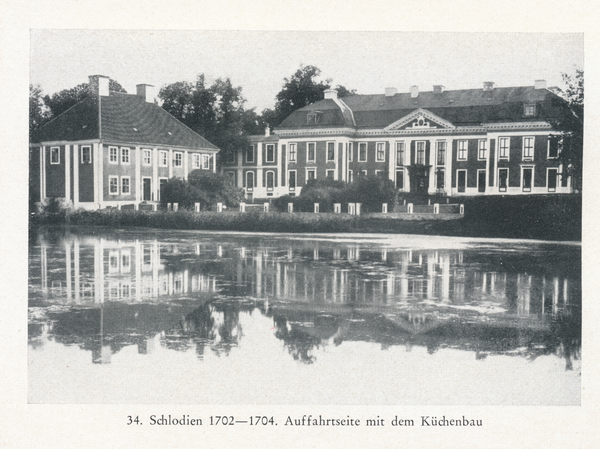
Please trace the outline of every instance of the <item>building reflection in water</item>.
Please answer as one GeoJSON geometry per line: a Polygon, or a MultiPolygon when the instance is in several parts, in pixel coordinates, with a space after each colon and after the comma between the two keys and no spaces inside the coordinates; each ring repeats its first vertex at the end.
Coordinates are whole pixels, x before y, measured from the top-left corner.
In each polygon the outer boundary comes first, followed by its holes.
{"type": "Polygon", "coordinates": [[[520,251],[506,251],[500,243],[498,248],[424,249],[386,247],[365,243],[236,237],[185,236],[175,241],[141,236],[130,237],[40,234],[30,253],[30,309],[35,311],[30,327],[32,345],[43,334],[69,345],[75,343],[91,351],[94,363],[110,363],[111,355],[127,345],[137,344],[139,354],[151,353],[157,345],[178,350],[194,349],[201,359],[207,348],[218,354],[229,352],[244,336],[239,316],[257,310],[273,319],[276,337],[282,340],[295,360],[314,363],[318,348],[327,344],[339,345],[344,341],[369,341],[379,343],[383,349],[392,345],[425,346],[431,354],[446,346],[472,351],[481,361],[491,354],[506,354],[516,351],[527,358],[554,352],[566,359],[567,370],[572,366],[572,358],[579,357],[581,334],[579,247],[524,248],[520,251]],[[50,305],[68,306],[55,311],[50,305]],[[40,312],[46,320],[34,318],[40,312]]]}

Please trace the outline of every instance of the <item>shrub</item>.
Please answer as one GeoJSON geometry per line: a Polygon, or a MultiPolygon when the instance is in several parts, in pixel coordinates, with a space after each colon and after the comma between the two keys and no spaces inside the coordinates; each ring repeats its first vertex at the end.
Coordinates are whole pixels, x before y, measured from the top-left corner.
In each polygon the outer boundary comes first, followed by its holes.
{"type": "Polygon", "coordinates": [[[187,181],[179,178],[170,178],[161,188],[161,202],[164,208],[167,203],[178,203],[180,209],[193,210],[195,203],[200,203],[203,210],[215,210],[218,202],[222,203],[229,207],[237,207],[243,196],[242,190],[231,185],[228,180],[221,174],[203,170],[194,170],[189,176],[187,181]]]}

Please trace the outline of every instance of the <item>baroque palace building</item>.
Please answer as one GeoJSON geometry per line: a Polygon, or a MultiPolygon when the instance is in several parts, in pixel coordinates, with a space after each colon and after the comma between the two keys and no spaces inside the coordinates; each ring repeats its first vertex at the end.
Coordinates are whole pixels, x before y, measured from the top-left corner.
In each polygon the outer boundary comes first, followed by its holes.
{"type": "Polygon", "coordinates": [[[329,178],[349,182],[359,176],[380,175],[393,181],[399,191],[422,194],[442,194],[447,196],[556,194],[573,192],[570,176],[563,176],[564,168],[558,159],[558,132],[552,125],[570,112],[564,100],[547,88],[544,80],[536,80],[534,86],[497,88],[492,82],[485,82],[482,89],[446,90],[439,84],[430,91],[421,93],[416,85],[407,92],[399,94],[396,88],[386,88],[384,94],[339,96],[335,90],[325,90],[324,99],[295,111],[276,128],[273,135],[267,130],[264,136],[251,136],[251,145],[229,156],[223,163],[222,171],[236,185],[244,189],[247,199],[265,199],[288,195],[298,195],[309,180],[329,178]]]}

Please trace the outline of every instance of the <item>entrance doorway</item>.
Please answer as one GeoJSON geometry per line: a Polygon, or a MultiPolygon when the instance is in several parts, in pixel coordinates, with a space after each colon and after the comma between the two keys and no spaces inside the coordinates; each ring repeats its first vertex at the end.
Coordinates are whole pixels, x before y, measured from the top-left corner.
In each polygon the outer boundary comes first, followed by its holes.
{"type": "Polygon", "coordinates": [[[151,178],[143,178],[142,196],[142,200],[145,201],[152,201],[151,178]]]}
{"type": "Polygon", "coordinates": [[[478,192],[482,193],[485,192],[486,188],[486,171],[484,170],[478,170],[478,192]]]}
{"type": "Polygon", "coordinates": [[[458,170],[457,173],[457,189],[459,193],[464,193],[466,190],[466,170],[458,170]]]}

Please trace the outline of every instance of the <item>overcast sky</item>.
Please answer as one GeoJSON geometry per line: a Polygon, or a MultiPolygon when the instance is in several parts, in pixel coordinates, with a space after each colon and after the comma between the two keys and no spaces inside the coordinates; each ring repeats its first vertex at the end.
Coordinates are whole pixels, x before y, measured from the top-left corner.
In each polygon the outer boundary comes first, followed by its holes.
{"type": "Polygon", "coordinates": [[[135,93],[135,84],[146,83],[159,87],[178,81],[193,81],[199,73],[204,73],[210,81],[219,77],[229,77],[235,86],[241,86],[249,107],[256,107],[257,112],[272,107],[285,77],[290,77],[302,64],[319,66],[323,76],[363,94],[383,93],[385,87],[395,87],[405,93],[411,85],[418,85],[421,91],[431,90],[433,84],[442,84],[448,89],[479,88],[484,81],[493,81],[499,86],[533,85],[535,79],[546,79],[549,86],[562,85],[561,72],[573,73],[576,68],[583,68],[583,34],[517,33],[426,33],[404,32],[337,32],[219,31],[37,30],[31,32],[30,82],[41,86],[45,93],[53,93],[88,81],[88,75],[101,74],[115,79],[130,93],[135,93]]]}

